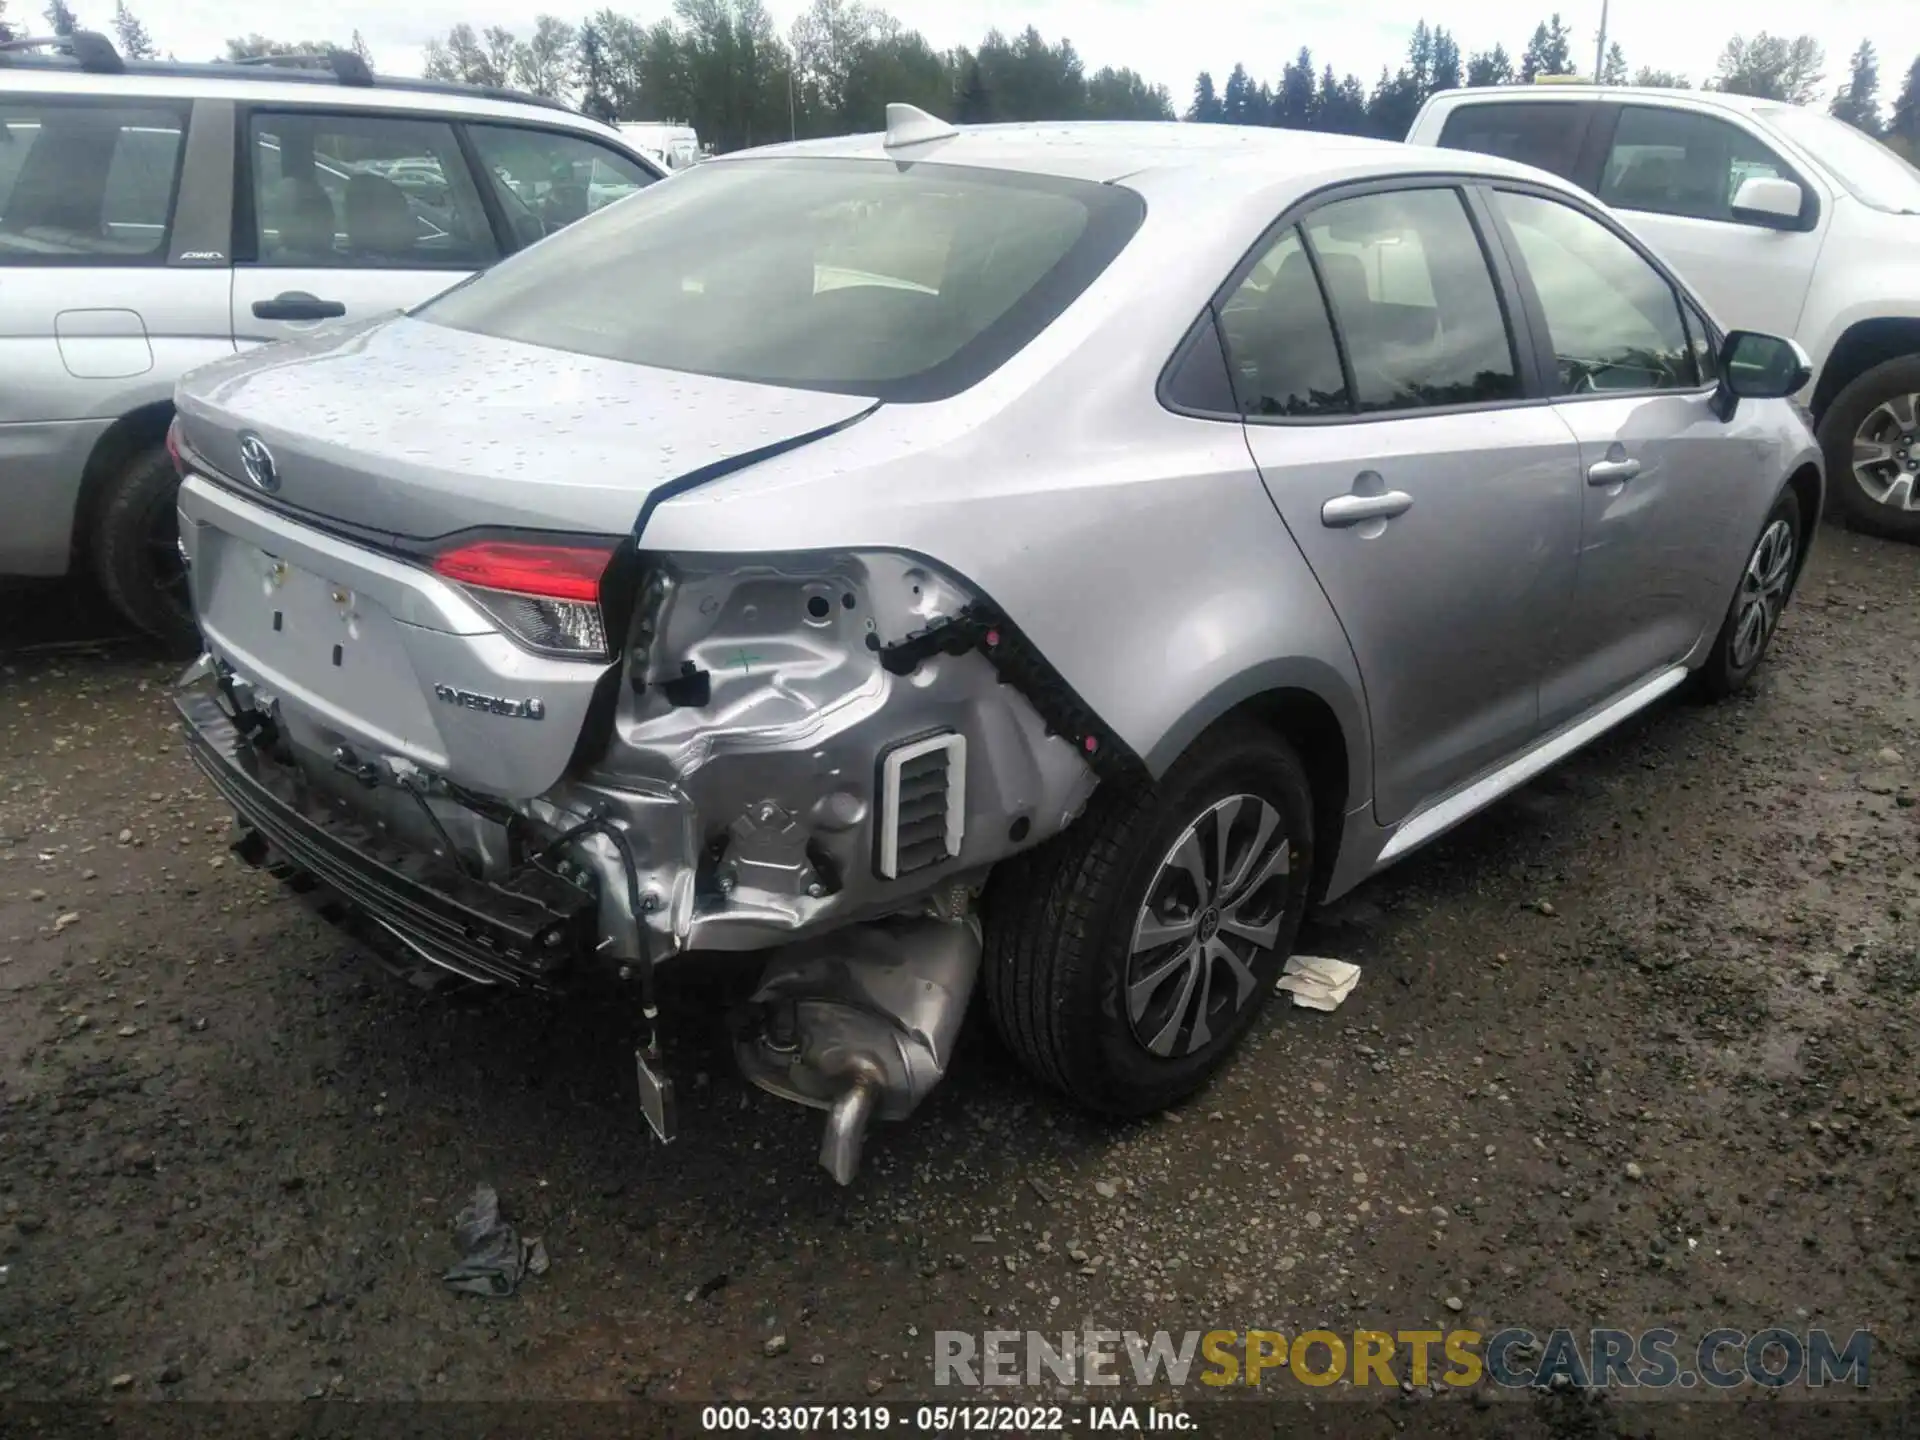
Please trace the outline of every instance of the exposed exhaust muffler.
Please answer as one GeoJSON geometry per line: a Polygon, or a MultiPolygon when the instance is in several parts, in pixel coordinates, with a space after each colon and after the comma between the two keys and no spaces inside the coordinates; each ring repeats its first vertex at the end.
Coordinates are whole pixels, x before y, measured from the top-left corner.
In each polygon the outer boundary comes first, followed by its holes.
{"type": "Polygon", "coordinates": [[[766,1091],[828,1112],[819,1160],[840,1185],[850,1184],[859,1166],[866,1130],[875,1114],[890,1120],[904,1119],[946,1074],[981,962],[981,937],[974,919],[897,918],[845,928],[774,951],[747,1010],[751,1022],[735,1036],[736,1056],[745,1076],[766,1091]]]}

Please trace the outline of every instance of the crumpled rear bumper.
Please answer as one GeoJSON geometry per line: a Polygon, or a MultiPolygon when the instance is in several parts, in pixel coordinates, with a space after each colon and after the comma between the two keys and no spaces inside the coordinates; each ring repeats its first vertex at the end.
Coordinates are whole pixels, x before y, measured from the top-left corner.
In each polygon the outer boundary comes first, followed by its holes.
{"type": "Polygon", "coordinates": [[[591,952],[597,939],[598,900],[592,893],[539,868],[523,868],[506,883],[475,879],[440,857],[401,845],[306,783],[296,768],[277,764],[256,752],[209,690],[189,690],[176,697],[191,757],[234,811],[242,832],[236,851],[302,888],[323,885],[422,958],[481,982],[546,986],[591,952]]]}

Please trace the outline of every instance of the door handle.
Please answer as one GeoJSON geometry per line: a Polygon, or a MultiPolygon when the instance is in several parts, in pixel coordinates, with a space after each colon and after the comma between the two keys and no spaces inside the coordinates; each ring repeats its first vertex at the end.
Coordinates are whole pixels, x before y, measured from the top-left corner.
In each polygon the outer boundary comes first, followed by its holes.
{"type": "Polygon", "coordinates": [[[253,301],[251,308],[253,315],[259,319],[285,321],[318,320],[345,317],[346,305],[342,302],[319,298],[306,292],[289,291],[271,299],[253,301]]]}
{"type": "Polygon", "coordinates": [[[1413,504],[1413,497],[1401,491],[1387,491],[1379,494],[1345,494],[1328,499],[1322,506],[1322,525],[1331,528],[1343,528],[1374,519],[1389,519],[1405,513],[1413,504]]]}
{"type": "Polygon", "coordinates": [[[1641,472],[1641,464],[1636,458],[1603,459],[1590,466],[1587,473],[1590,486],[1603,486],[1630,481],[1641,472]]]}

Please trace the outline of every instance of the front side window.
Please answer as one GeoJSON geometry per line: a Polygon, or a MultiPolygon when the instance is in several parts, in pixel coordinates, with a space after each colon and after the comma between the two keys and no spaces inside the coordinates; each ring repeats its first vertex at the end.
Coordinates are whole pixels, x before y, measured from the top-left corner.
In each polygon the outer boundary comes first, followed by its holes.
{"type": "Polygon", "coordinates": [[[1562,102],[1491,102],[1459,106],[1448,117],[1439,140],[1440,146],[1508,158],[1565,176],[1572,176],[1592,109],[1586,103],[1562,102]]]}
{"type": "Polygon", "coordinates": [[[262,265],[391,269],[474,268],[497,258],[497,248],[477,191],[449,124],[405,118],[304,112],[260,113],[250,119],[252,186],[257,261],[262,265]]]}
{"type": "Polygon", "coordinates": [[[653,183],[655,176],[630,158],[584,138],[554,131],[495,124],[477,124],[467,127],[485,175],[521,244],[531,243],[653,183]]]}
{"type": "Polygon", "coordinates": [[[1521,387],[1505,317],[1484,252],[1458,192],[1448,187],[1376,193],[1333,202],[1309,214],[1304,224],[1350,364],[1356,409],[1364,412],[1497,402],[1520,397],[1521,387]]]}
{"type": "Polygon", "coordinates": [[[1298,228],[1290,227],[1280,236],[1220,310],[1220,329],[1242,415],[1251,419],[1348,413],[1352,407],[1324,298],[1298,228]]]}
{"type": "Polygon", "coordinates": [[[1556,362],[1556,393],[1564,395],[1685,388],[1698,384],[1696,364],[1674,289],[1637,251],[1599,222],[1569,206],[1534,195],[1499,190],[1493,199],[1514,235],[1543,312],[1556,362]]]}
{"type": "Polygon", "coordinates": [[[1736,223],[1731,204],[1746,179],[1782,178],[1799,182],[1785,162],[1762,142],[1725,120],[1696,112],[1629,105],[1621,111],[1598,193],[1605,203],[1622,209],[1736,223]]]}
{"type": "Polygon", "coordinates": [[[417,310],[422,320],[533,345],[707,375],[902,400],[954,394],[996,368],[1055,319],[1128,242],[1145,214],[1140,196],[1119,186],[966,167],[836,159],[773,159],[706,163],[595,214],[417,310]]]}
{"type": "Polygon", "coordinates": [[[0,264],[108,264],[165,263],[186,122],[184,108],[149,104],[50,103],[30,97],[0,100],[0,264]]]}

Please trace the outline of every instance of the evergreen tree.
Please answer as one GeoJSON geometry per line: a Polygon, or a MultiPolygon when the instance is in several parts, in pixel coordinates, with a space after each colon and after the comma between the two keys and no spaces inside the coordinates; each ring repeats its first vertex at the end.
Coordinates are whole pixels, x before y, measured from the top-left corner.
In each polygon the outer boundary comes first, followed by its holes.
{"type": "Polygon", "coordinates": [[[1629,71],[1621,48],[1618,42],[1611,42],[1607,48],[1599,82],[1605,85],[1626,85],[1629,80],[1629,71]]]}
{"type": "Polygon", "coordinates": [[[78,19],[65,0],[50,0],[43,13],[54,34],[58,36],[69,36],[81,25],[78,19]]]}
{"type": "Polygon", "coordinates": [[[1878,58],[1871,40],[1863,40],[1851,59],[1849,83],[1833,97],[1830,108],[1831,114],[1868,134],[1877,136],[1882,132],[1878,95],[1879,85],[1878,58]]]}
{"type": "Polygon", "coordinates": [[[128,7],[125,0],[118,0],[112,23],[119,42],[120,53],[126,59],[151,59],[157,57],[157,49],[144,25],[128,7]]]}
{"type": "Polygon", "coordinates": [[[1538,25],[1523,55],[1520,73],[1522,81],[1531,83],[1538,75],[1569,75],[1576,72],[1571,59],[1571,33],[1556,11],[1548,22],[1538,25]]]}
{"type": "Polygon", "coordinates": [[[1515,78],[1511,59],[1503,46],[1496,44],[1491,51],[1475,53],[1468,62],[1465,83],[1471,87],[1484,87],[1511,84],[1515,78]]]}
{"type": "Polygon", "coordinates": [[[1202,71],[1196,81],[1193,100],[1186,117],[1190,121],[1202,123],[1218,123],[1224,118],[1222,104],[1216,92],[1211,73],[1202,71]]]}
{"type": "Polygon", "coordinates": [[[1901,94],[1896,100],[1888,133],[1904,141],[1911,148],[1910,159],[1920,155],[1920,56],[1917,56],[1908,71],[1901,94]]]}
{"type": "MultiPolygon", "coordinates": [[[[1299,129],[1317,128],[1316,105],[1317,100],[1313,59],[1310,49],[1302,47],[1294,60],[1284,67],[1280,86],[1272,110],[1272,123],[1284,128],[1299,129]]],[[[1334,82],[1330,66],[1325,79],[1330,85],[1334,82]]]]}

